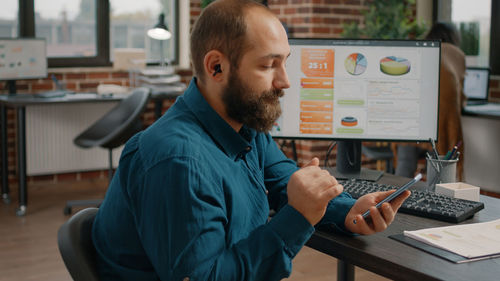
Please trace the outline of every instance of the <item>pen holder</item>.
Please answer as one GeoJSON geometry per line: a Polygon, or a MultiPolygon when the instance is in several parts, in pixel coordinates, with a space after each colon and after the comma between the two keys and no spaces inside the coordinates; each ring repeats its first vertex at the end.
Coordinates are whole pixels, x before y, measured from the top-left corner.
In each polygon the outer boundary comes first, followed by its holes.
{"type": "Polygon", "coordinates": [[[435,184],[440,183],[447,183],[456,182],[456,169],[457,163],[459,159],[444,160],[445,155],[440,155],[438,159],[432,159],[426,158],[427,162],[427,177],[428,187],[430,191],[435,191],[435,184]]]}

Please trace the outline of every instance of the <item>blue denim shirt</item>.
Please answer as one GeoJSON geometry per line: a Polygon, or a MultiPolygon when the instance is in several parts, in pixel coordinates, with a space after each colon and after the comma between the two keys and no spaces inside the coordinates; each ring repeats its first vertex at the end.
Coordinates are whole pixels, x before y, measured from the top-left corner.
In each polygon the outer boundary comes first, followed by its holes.
{"type": "MultiPolygon", "coordinates": [[[[258,133],[244,126],[240,132],[236,132],[213,110],[200,93],[194,78],[185,94],[179,98],[166,114],[146,130],[136,135],[128,141],[121,155],[119,166],[97,215],[93,228],[93,240],[97,251],[98,269],[103,280],[182,280],[187,277],[192,280],[279,280],[290,275],[291,261],[315,230],[302,215],[287,203],[286,186],[291,175],[298,169],[295,163],[284,156],[269,134],[258,133]],[[268,221],[269,208],[277,210],[276,215],[268,221]]],[[[355,201],[344,193],[330,202],[327,212],[322,222],[344,230],[345,216],[355,201]]]]}

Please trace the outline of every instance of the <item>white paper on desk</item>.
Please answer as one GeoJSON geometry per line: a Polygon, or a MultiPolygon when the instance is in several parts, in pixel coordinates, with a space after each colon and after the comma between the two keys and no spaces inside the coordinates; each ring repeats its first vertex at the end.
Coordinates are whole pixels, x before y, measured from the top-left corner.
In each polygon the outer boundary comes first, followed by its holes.
{"type": "Polygon", "coordinates": [[[492,221],[481,223],[459,225],[424,229],[413,231],[404,231],[404,235],[439,248],[447,250],[467,258],[472,258],[496,254],[500,254],[500,219],[492,221]]]}

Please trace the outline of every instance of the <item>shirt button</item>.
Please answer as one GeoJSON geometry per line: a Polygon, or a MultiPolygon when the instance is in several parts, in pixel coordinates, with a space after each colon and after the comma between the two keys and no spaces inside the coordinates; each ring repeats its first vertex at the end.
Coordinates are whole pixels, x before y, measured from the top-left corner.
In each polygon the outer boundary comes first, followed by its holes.
{"type": "Polygon", "coordinates": [[[250,147],[252,146],[247,146],[245,149],[246,152],[250,152],[252,148],[250,147]]]}

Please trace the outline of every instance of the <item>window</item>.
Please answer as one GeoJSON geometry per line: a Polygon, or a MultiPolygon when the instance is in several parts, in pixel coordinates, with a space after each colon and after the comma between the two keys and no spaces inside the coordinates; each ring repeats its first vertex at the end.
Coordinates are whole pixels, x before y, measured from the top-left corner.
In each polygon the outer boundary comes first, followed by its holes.
{"type": "Polygon", "coordinates": [[[0,37],[18,37],[18,17],[16,16],[18,11],[18,0],[2,0],[2,7],[0,10],[0,37]]]}
{"type": "Polygon", "coordinates": [[[493,74],[500,74],[499,66],[497,61],[500,59],[500,55],[496,51],[495,44],[498,44],[499,36],[499,26],[498,19],[491,15],[498,15],[500,11],[500,7],[496,1],[488,0],[478,0],[474,1],[458,0],[453,0],[449,1],[438,1],[434,3],[437,8],[437,20],[452,23],[456,26],[461,36],[461,49],[465,52],[467,66],[491,67],[493,74]]]}
{"type": "Polygon", "coordinates": [[[14,29],[20,32],[7,37],[46,37],[49,67],[102,66],[111,65],[111,57],[114,48],[144,48],[148,59],[156,60],[160,57],[159,48],[159,43],[147,38],[146,31],[155,25],[161,12],[165,13],[166,20],[172,34],[172,38],[163,44],[165,57],[173,61],[177,62],[177,6],[178,0],[32,0],[6,0],[8,4],[0,13],[0,36],[4,36],[3,22],[10,20],[9,27],[4,28],[10,30],[14,29]],[[17,19],[19,19],[19,28],[17,28],[17,19]]]}
{"type": "Polygon", "coordinates": [[[36,37],[41,37],[46,39],[47,45],[47,54],[49,58],[60,57],[94,57],[97,55],[96,40],[96,17],[95,0],[34,0],[35,16],[35,31],[36,37]]]}
{"type": "Polygon", "coordinates": [[[146,55],[146,60],[157,62],[161,59],[160,50],[160,46],[163,46],[163,53],[166,60],[171,61],[176,61],[176,53],[175,40],[177,32],[175,22],[176,24],[177,8],[176,1],[170,0],[110,0],[111,22],[110,40],[111,52],[111,59],[113,59],[113,50],[117,48],[141,48],[145,49],[146,55]],[[158,18],[162,12],[165,16],[165,22],[170,31],[173,35],[171,39],[162,42],[149,38],[146,34],[147,31],[158,23],[158,18]]]}

